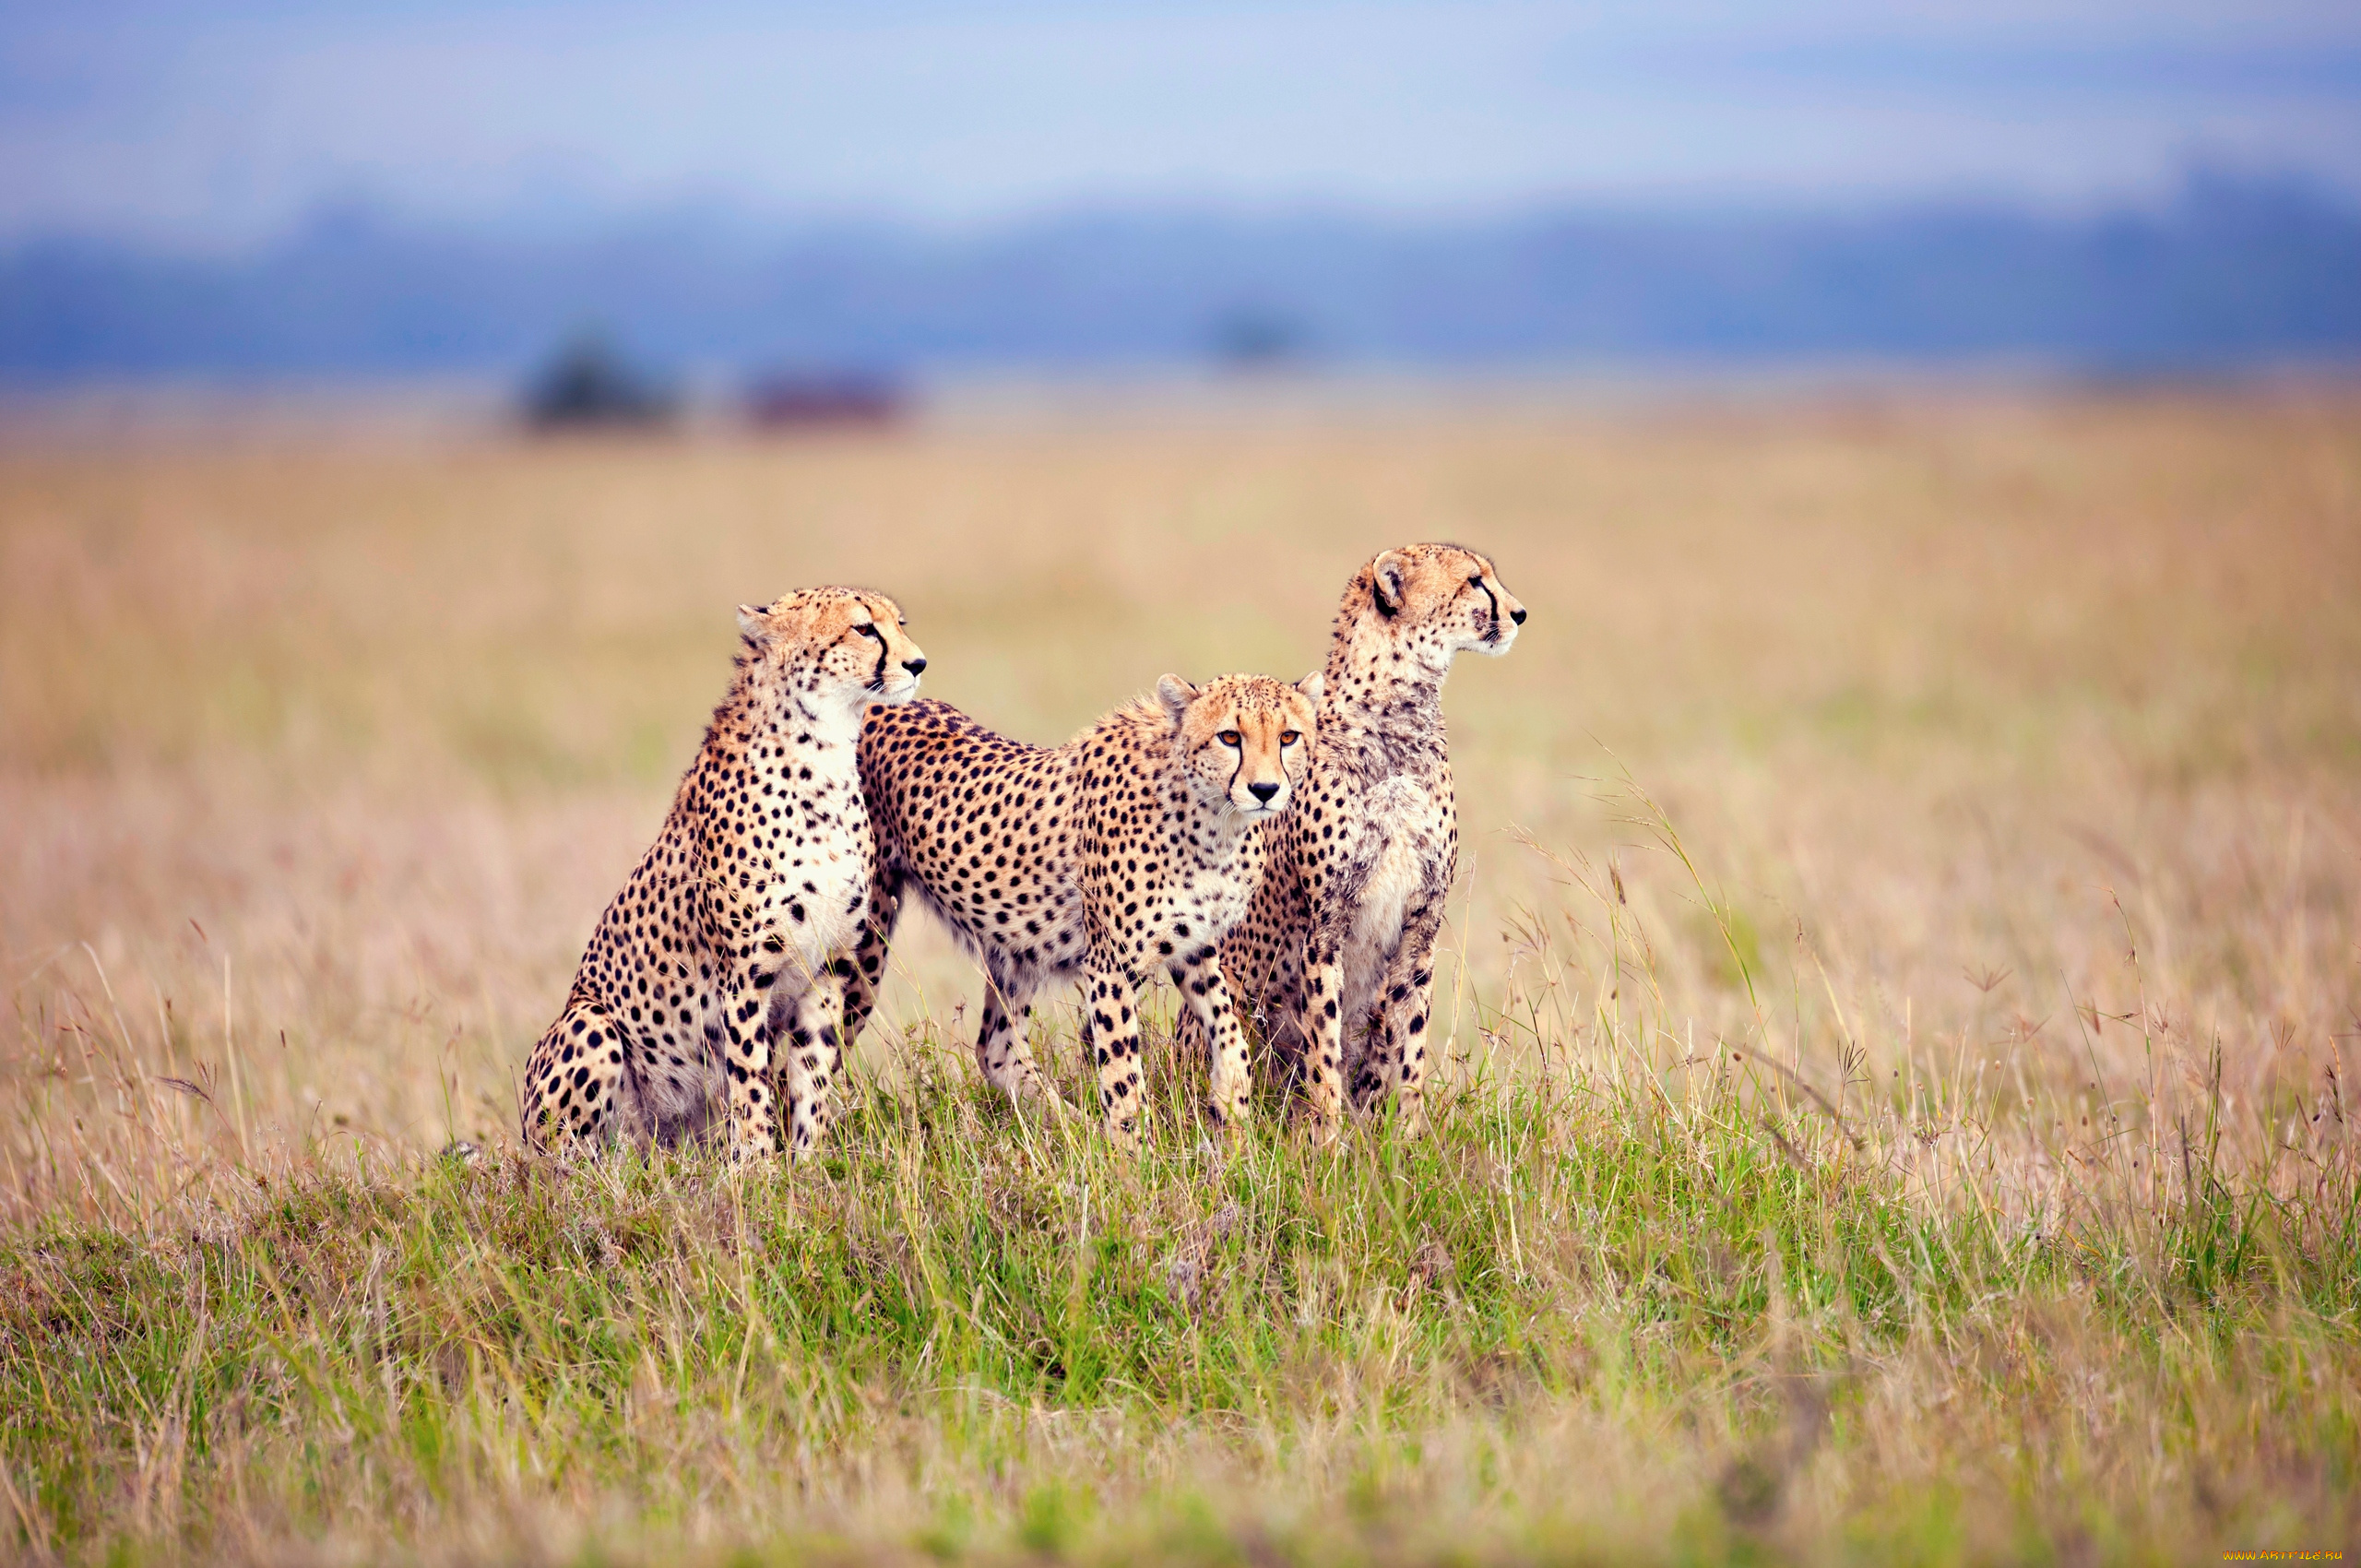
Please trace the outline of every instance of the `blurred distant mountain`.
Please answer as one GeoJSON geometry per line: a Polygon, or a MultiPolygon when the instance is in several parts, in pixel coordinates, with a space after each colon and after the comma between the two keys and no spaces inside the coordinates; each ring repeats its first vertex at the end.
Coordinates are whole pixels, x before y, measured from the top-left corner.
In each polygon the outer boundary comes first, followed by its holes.
{"type": "Polygon", "coordinates": [[[1695,363],[1860,359],[1933,363],[2011,356],[2127,374],[2361,358],[2361,208],[2305,183],[2201,175],[2164,203],[2078,216],[1956,202],[1845,212],[1731,211],[1671,215],[1563,208],[1488,219],[1412,220],[1330,212],[1264,215],[1139,211],[1065,213],[990,232],[955,233],[852,225],[776,230],[710,215],[655,216],[562,238],[437,229],[354,208],[324,215],[273,248],[225,259],[61,238],[0,251],[0,375],[20,384],[163,374],[515,373],[590,322],[655,362],[744,368],[793,363],[896,368],[1151,366],[1281,352],[1339,365],[1555,365],[1672,359],[1695,363]]]}

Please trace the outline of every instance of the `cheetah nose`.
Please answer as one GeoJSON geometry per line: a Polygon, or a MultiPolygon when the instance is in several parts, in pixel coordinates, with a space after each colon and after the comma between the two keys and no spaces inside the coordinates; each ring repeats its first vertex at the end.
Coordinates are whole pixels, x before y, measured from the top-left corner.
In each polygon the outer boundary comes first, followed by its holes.
{"type": "Polygon", "coordinates": [[[1275,796],[1280,787],[1276,782],[1253,782],[1249,785],[1250,791],[1259,800],[1266,803],[1275,796]]]}
{"type": "Polygon", "coordinates": [[[928,662],[924,657],[919,657],[903,661],[903,667],[914,677],[922,673],[928,662]]]}
{"type": "Polygon", "coordinates": [[[1522,606],[1511,612],[1511,619],[1515,624],[1522,625],[1527,618],[1527,612],[1522,606]]]}

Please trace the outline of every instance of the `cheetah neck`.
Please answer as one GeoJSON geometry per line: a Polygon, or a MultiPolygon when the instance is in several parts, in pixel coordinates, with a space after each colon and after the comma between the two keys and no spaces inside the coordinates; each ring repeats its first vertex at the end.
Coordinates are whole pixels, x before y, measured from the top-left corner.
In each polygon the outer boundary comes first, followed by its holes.
{"type": "Polygon", "coordinates": [[[1390,626],[1358,618],[1337,626],[1324,674],[1325,688],[1319,716],[1320,747],[1357,758],[1360,770],[1373,778],[1427,771],[1448,756],[1441,695],[1450,664],[1437,666],[1401,647],[1401,638],[1390,626]]]}
{"type": "Polygon", "coordinates": [[[809,690],[806,672],[791,667],[782,672],[744,671],[716,718],[716,729],[747,743],[766,737],[772,759],[769,766],[759,771],[786,772],[808,766],[818,778],[853,778],[857,771],[855,750],[863,704],[843,700],[834,692],[809,690]]]}
{"type": "Polygon", "coordinates": [[[1176,854],[1187,850],[1203,868],[1216,869],[1232,865],[1248,846],[1253,823],[1226,802],[1207,802],[1176,767],[1176,776],[1168,780],[1167,802],[1174,809],[1168,811],[1176,854]]]}

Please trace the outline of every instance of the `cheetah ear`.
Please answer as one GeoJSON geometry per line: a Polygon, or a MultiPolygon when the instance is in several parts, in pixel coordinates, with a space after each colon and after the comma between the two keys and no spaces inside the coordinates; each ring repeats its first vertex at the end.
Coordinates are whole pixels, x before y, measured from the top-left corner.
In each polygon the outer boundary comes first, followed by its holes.
{"type": "Polygon", "coordinates": [[[1157,694],[1170,719],[1177,724],[1186,707],[1199,695],[1197,688],[1175,674],[1167,673],[1159,678],[1157,687],[1157,694]]]}
{"type": "Polygon", "coordinates": [[[1406,595],[1406,575],[1408,563],[1399,551],[1389,550],[1377,556],[1371,566],[1373,601],[1381,615],[1390,619],[1402,609],[1406,595]]]}
{"type": "Polygon", "coordinates": [[[1296,683],[1296,689],[1314,704],[1319,703],[1324,695],[1324,671],[1315,671],[1296,683]]]}
{"type": "Polygon", "coordinates": [[[769,628],[765,608],[757,605],[741,604],[736,609],[738,624],[743,638],[751,644],[760,647],[767,639],[769,628]]]}

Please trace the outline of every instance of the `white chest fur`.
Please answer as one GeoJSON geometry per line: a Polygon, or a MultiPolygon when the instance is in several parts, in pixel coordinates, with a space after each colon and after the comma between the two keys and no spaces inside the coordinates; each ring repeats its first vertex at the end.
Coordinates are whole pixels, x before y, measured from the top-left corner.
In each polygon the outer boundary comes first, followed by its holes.
{"type": "Polygon", "coordinates": [[[815,967],[857,940],[868,879],[869,826],[854,761],[857,723],[850,714],[806,714],[777,778],[785,804],[784,842],[774,837],[771,851],[774,869],[770,900],[775,931],[801,951],[805,967],[815,967]]]}
{"type": "Polygon", "coordinates": [[[1344,956],[1347,1049],[1351,1055],[1398,943],[1406,912],[1441,861],[1449,838],[1442,804],[1424,782],[1398,775],[1380,783],[1366,793],[1361,842],[1372,855],[1344,956]]]}
{"type": "Polygon", "coordinates": [[[789,937],[803,948],[807,961],[815,965],[856,943],[860,933],[859,909],[853,907],[856,894],[866,894],[866,872],[863,859],[844,846],[831,846],[820,855],[809,881],[817,891],[811,897],[811,919],[802,928],[789,932],[789,937]]]}
{"type": "Polygon", "coordinates": [[[1232,867],[1200,869],[1188,880],[1176,902],[1179,921],[1189,925],[1192,939],[1201,935],[1226,932],[1244,917],[1253,890],[1232,867]]]}
{"type": "Polygon", "coordinates": [[[1420,781],[1396,775],[1370,790],[1365,799],[1363,842],[1376,852],[1360,899],[1354,932],[1358,940],[1388,942],[1398,932],[1409,899],[1425,884],[1430,868],[1439,861],[1446,840],[1442,805],[1420,781]]]}

